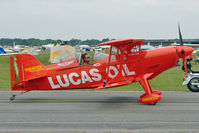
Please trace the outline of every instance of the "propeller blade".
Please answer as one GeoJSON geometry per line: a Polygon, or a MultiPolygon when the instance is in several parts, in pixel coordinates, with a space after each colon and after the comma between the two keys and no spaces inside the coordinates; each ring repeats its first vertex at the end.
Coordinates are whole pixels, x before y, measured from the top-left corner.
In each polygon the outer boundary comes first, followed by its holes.
{"type": "MultiPolygon", "coordinates": [[[[185,55],[186,55],[184,50],[184,56],[182,58],[184,68],[186,75],[187,77],[188,75],[186,62],[186,58],[185,55]]],[[[180,45],[183,46],[183,41],[181,32],[180,28],[180,24],[178,23],[179,39],[180,45]]]]}
{"type": "Polygon", "coordinates": [[[181,32],[180,28],[180,24],[178,22],[178,26],[179,36],[180,45],[183,46],[183,41],[181,32]]]}
{"type": "Polygon", "coordinates": [[[187,68],[186,61],[185,57],[182,58],[184,68],[186,75],[187,77],[188,75],[187,68]]]}

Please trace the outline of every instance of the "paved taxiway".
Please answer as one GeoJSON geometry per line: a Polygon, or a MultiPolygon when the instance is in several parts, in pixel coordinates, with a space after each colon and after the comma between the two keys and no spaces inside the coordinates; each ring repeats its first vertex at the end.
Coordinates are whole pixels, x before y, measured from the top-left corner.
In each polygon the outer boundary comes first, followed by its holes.
{"type": "Polygon", "coordinates": [[[0,131],[92,131],[130,131],[134,130],[139,132],[148,131],[199,131],[199,93],[185,92],[163,92],[163,97],[161,101],[155,105],[147,105],[136,102],[137,100],[143,92],[134,91],[130,92],[112,91],[70,91],[30,92],[17,97],[15,101],[11,102],[8,100],[12,93],[13,92],[5,91],[0,93],[0,131]]]}

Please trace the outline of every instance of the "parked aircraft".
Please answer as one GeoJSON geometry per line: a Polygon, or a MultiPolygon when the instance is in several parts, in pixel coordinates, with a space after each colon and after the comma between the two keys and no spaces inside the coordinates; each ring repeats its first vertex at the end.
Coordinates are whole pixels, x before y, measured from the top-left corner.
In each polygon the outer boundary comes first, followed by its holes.
{"type": "Polygon", "coordinates": [[[20,54],[18,53],[9,52],[12,50],[6,50],[1,47],[0,48],[0,56],[6,56],[20,54]],[[8,51],[8,52],[7,53],[7,51],[8,51]]]}

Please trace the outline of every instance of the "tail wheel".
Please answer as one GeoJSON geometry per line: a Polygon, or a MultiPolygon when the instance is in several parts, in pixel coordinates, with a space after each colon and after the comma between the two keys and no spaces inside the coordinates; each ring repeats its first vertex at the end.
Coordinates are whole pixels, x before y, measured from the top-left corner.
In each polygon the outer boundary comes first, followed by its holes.
{"type": "Polygon", "coordinates": [[[191,79],[187,85],[187,87],[188,87],[190,91],[195,92],[199,92],[199,78],[195,77],[191,79]],[[197,86],[197,84],[198,84],[198,85],[197,86]]]}

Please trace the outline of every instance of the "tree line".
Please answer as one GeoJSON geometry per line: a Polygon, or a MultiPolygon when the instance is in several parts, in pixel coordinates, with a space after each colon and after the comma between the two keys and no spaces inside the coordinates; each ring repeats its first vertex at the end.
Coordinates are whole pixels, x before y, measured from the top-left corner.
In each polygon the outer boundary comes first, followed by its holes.
{"type": "Polygon", "coordinates": [[[15,43],[16,45],[20,45],[35,46],[39,46],[49,44],[59,44],[64,42],[65,41],[66,41],[68,45],[73,45],[71,46],[80,45],[87,45],[91,46],[104,42],[111,40],[108,38],[100,40],[96,39],[92,39],[88,40],[90,39],[84,40],[77,39],[65,40],[58,40],[46,39],[44,40],[32,38],[26,39],[14,38],[16,39],[2,38],[0,40],[0,45],[4,46],[8,45],[6,46],[11,46],[15,43]]]}

